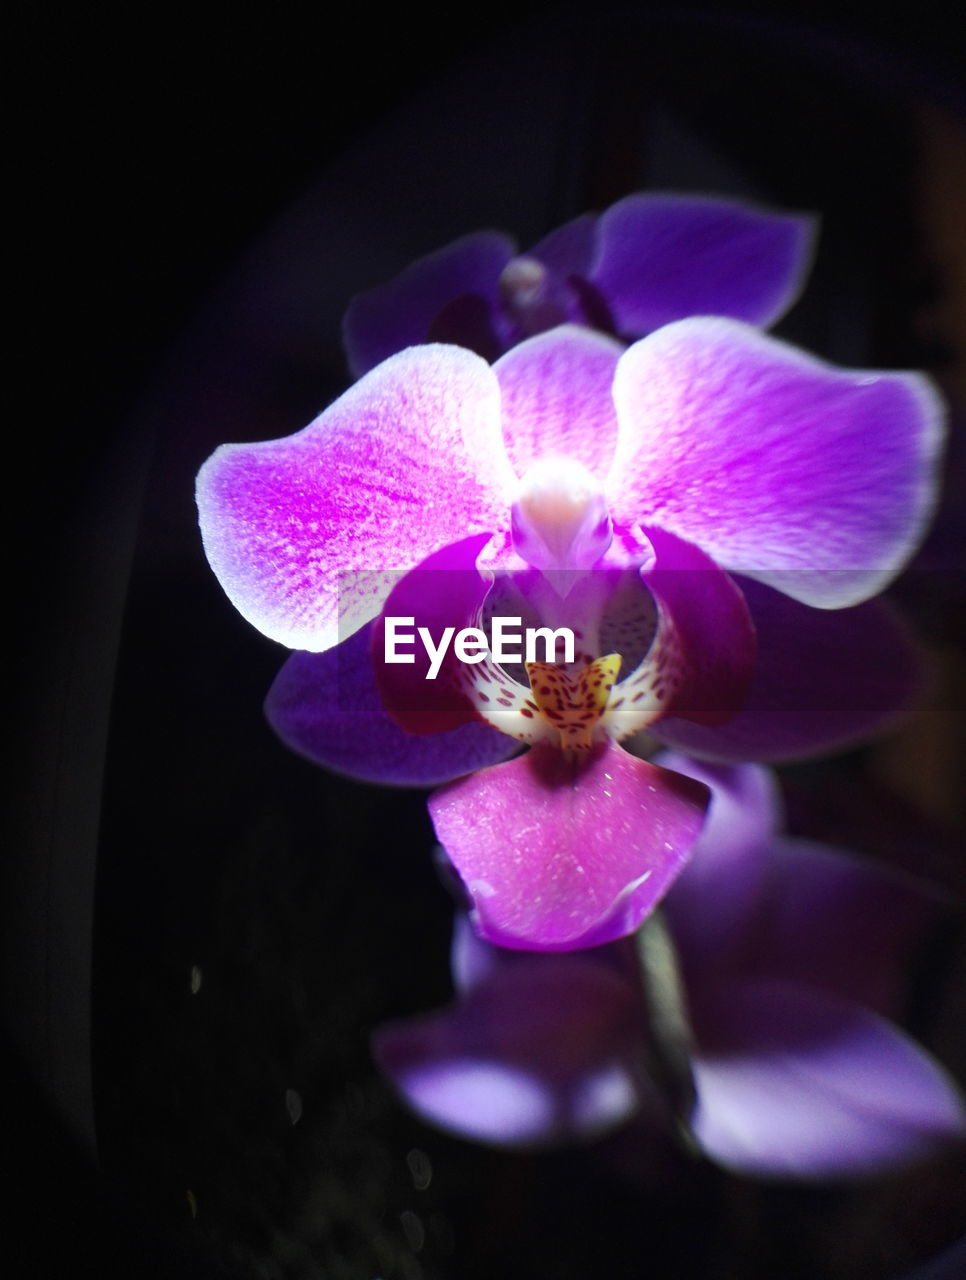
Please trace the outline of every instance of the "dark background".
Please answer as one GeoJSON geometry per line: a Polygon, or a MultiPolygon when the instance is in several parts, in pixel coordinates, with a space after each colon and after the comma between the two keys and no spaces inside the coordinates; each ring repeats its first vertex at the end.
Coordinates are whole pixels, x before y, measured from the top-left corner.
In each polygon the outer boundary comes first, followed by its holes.
{"type": "MultiPolygon", "coordinates": [[[[7,1236],[15,1274],[250,1275],[339,1278],[545,1276],[896,1276],[962,1231],[963,1168],[950,1163],[854,1190],[768,1188],[673,1164],[655,1170],[619,1142],[598,1150],[520,1157],[484,1152],[426,1130],[398,1108],[369,1065],[367,1031],[381,1020],[434,1006],[447,997],[448,902],[432,876],[424,798],[334,780],[284,752],[261,721],[260,701],[283,655],[235,616],[203,562],[192,517],[191,477],[218,442],[283,434],[300,426],[345,385],[337,326],[348,297],[449,238],[482,225],[505,226],[526,244],[557,223],[647,184],[723,190],[824,214],[813,285],[786,332],[842,363],[928,368],[963,412],[962,39],[927,7],[895,19],[801,10],[491,6],[482,12],[326,13],[35,12],[18,38],[9,136],[14,400],[7,459],[12,658],[8,702],[13,830],[4,869],[9,1165],[19,1170],[7,1236]],[[424,1191],[413,1182],[407,1154],[427,1154],[435,1175],[424,1191]],[[303,1100],[296,1126],[284,1105],[289,1088],[303,1100]]],[[[944,517],[903,597],[930,643],[942,698],[881,748],[787,775],[803,824],[961,889],[961,581],[955,576],[962,448],[955,442],[944,517]]],[[[964,982],[947,947],[910,1010],[911,1023],[956,1070],[965,1066],[953,1031],[964,982]]]]}

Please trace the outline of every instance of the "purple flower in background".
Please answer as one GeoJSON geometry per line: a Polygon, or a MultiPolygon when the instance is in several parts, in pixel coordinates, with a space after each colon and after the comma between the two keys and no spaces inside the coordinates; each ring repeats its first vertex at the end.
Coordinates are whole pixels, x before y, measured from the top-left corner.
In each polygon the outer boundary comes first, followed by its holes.
{"type": "Polygon", "coordinates": [[[580,324],[629,341],[691,315],[724,315],[766,328],[782,316],[797,296],[811,256],[814,220],[808,217],[773,213],[722,199],[661,193],[640,193],[623,198],[600,215],[586,214],[553,231],[521,256],[513,239],[492,230],[468,235],[414,263],[393,280],[352,300],[344,321],[344,339],[351,369],[357,378],[403,348],[423,342],[445,342],[467,347],[491,361],[524,339],[564,323],[580,324]]]}
{"type": "MultiPolygon", "coordinates": [[[[963,1100],[941,1066],[887,1019],[898,1013],[905,961],[937,904],[916,885],[843,852],[776,834],[780,812],[772,775],[757,766],[706,767],[676,756],[662,763],[700,779],[713,789],[708,821],[689,864],[665,899],[666,918],[676,953],[694,1092],[688,1126],[698,1147],[711,1159],[741,1173],[768,1177],[829,1178],[863,1174],[929,1154],[939,1143],[966,1135],[963,1100]]],[[[409,1104],[424,1118],[465,1137],[500,1145],[527,1146],[594,1137],[640,1114],[657,1124],[658,1087],[647,1072],[655,1037],[630,940],[574,955],[536,956],[501,950],[482,941],[461,917],[454,936],[453,969],[458,998],[448,1010],[383,1026],[374,1035],[375,1058],[409,1104]]]]}

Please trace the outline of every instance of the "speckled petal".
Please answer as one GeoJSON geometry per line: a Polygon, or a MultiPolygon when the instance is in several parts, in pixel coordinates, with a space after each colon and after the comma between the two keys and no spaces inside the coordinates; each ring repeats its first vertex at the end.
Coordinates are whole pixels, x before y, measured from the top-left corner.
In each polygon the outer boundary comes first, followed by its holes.
{"type": "Polygon", "coordinates": [[[281,440],[221,446],[204,465],[198,477],[197,495],[202,533],[208,560],[233,603],[255,627],[291,648],[322,652],[378,614],[396,572],[406,570],[456,538],[500,528],[506,521],[513,478],[501,443],[498,385],[490,367],[480,358],[457,347],[429,346],[408,349],[372,371],[298,434],[281,440]]]}
{"type": "Polygon", "coordinates": [[[942,436],[943,407],[928,380],[914,374],[839,370],[734,320],[704,317],[670,324],[631,347],[619,361],[613,390],[621,429],[607,488],[616,520],[656,524],[696,543],[725,568],[753,576],[808,604],[833,609],[858,603],[883,589],[915,550],[934,505],[934,468],[942,436]]]}
{"type": "Polygon", "coordinates": [[[439,838],[474,902],[474,922],[482,936],[498,945],[525,950],[562,951],[593,946],[632,933],[662,897],[684,865],[702,827],[709,794],[704,785],[640,761],[608,741],[581,757],[541,744],[521,757],[444,787],[430,798],[430,811],[439,838]]]}
{"type": "Polygon", "coordinates": [[[924,689],[923,656],[906,626],[887,601],[873,600],[849,609],[830,611],[811,608],[751,579],[739,580],[757,633],[757,662],[747,697],[736,717],[714,727],[667,717],[652,726],[655,736],[679,750],[707,759],[777,761],[799,759],[850,746],[887,727],[908,710],[924,689]]]}
{"type": "Polygon", "coordinates": [[[714,1011],[706,1011],[697,1023],[698,1049],[693,1063],[699,1102],[692,1123],[697,1140],[711,1158],[743,1174],[791,1178],[836,1178],[862,1175],[933,1153],[939,1143],[966,1136],[962,1099],[943,1069],[922,1049],[876,1015],[822,992],[782,981],[751,979],[731,985],[714,1011]]]}
{"type": "Polygon", "coordinates": [[[370,627],[365,627],[344,643],[322,654],[296,652],[286,661],[272,685],[265,703],[266,717],[287,747],[328,769],[361,781],[406,786],[431,787],[503,760],[517,748],[517,744],[482,723],[469,723],[449,731],[426,736],[409,735],[388,715],[377,692],[370,650],[370,627]]]}
{"type": "Polygon", "coordinates": [[[593,1138],[627,1120],[639,1107],[639,1075],[634,1048],[641,1041],[639,996],[616,972],[582,955],[528,956],[511,967],[498,968],[448,1010],[379,1027],[373,1038],[374,1058],[411,1107],[425,1119],[464,1137],[501,1146],[528,1146],[593,1138]]]}
{"type": "Polygon", "coordinates": [[[766,327],[780,317],[796,299],[811,258],[814,220],[804,216],[775,214],[730,201],[684,195],[636,194],[617,202],[602,214],[598,223],[598,249],[589,277],[607,300],[619,333],[639,337],[675,320],[696,315],[724,315],[766,327]]]}
{"type": "Polygon", "coordinates": [[[618,428],[611,392],[616,367],[623,348],[605,335],[568,325],[562,325],[517,345],[493,366],[500,385],[504,437],[508,455],[517,474],[521,477],[535,460],[556,455],[574,459],[602,479],[613,457],[618,428]]]}
{"type": "Polygon", "coordinates": [[[351,370],[357,378],[392,355],[412,345],[426,342],[433,322],[442,308],[461,297],[478,298],[488,313],[496,307],[500,273],[516,250],[515,242],[501,233],[485,231],[465,236],[413,263],[388,283],[355,297],[348,307],[343,323],[343,338],[351,370]]]}

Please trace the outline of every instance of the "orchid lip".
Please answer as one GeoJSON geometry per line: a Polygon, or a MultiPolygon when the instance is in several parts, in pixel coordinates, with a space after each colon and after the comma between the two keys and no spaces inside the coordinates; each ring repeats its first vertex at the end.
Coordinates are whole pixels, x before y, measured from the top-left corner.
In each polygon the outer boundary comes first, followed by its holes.
{"type": "Polygon", "coordinates": [[[569,676],[565,669],[554,664],[530,662],[526,664],[533,700],[542,715],[559,734],[559,744],[563,750],[586,751],[593,745],[598,727],[604,715],[621,663],[620,655],[610,654],[594,660],[575,677],[569,676]]]}

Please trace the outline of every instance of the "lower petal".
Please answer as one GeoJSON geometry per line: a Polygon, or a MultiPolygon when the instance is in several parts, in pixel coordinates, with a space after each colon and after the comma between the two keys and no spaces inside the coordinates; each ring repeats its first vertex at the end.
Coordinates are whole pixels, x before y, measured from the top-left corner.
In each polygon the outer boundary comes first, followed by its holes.
{"type": "Polygon", "coordinates": [[[668,717],[653,726],[654,735],[674,748],[706,759],[785,761],[843,748],[887,727],[911,706],[922,687],[922,665],[920,652],[896,612],[885,601],[873,601],[848,609],[832,611],[809,608],[760,583],[745,578],[741,582],[758,637],[757,662],[746,701],[738,714],[724,724],[714,726],[668,717]]]}
{"type": "Polygon", "coordinates": [[[360,781],[428,788],[505,759],[518,745],[482,723],[469,723],[449,731],[427,736],[415,736],[406,732],[388,715],[377,690],[370,652],[370,630],[368,626],[338,647],[321,654],[296,652],[284,663],[267,696],[265,710],[268,721],[286,746],[317,764],[360,781]]]}
{"type": "Polygon", "coordinates": [[[522,757],[446,786],[430,798],[430,810],[438,837],[472,897],[476,927],[485,939],[511,949],[562,951],[594,946],[632,933],[655,906],[682,869],[702,827],[710,793],[705,786],[630,756],[608,741],[580,758],[557,748],[539,744],[522,757]]]}
{"type": "Polygon", "coordinates": [[[698,1045],[694,1066],[699,1101],[693,1122],[696,1139],[711,1158],[741,1173],[767,1177],[826,1178],[856,1176],[929,1155],[942,1142],[966,1136],[964,1102],[939,1064],[901,1032],[876,1015],[824,993],[780,981],[750,980],[730,987],[695,1021],[698,1045]]]}
{"type": "Polygon", "coordinates": [[[451,644],[455,632],[474,623],[489,588],[475,567],[477,557],[488,540],[484,534],[442,548],[397,580],[372,631],[372,656],[376,685],[383,704],[397,725],[412,735],[439,734],[478,719],[467,694],[451,644]],[[447,630],[450,637],[436,672],[426,644],[427,634],[435,651],[440,653],[447,630]],[[392,639],[391,619],[400,626],[399,640],[392,639]]]}

